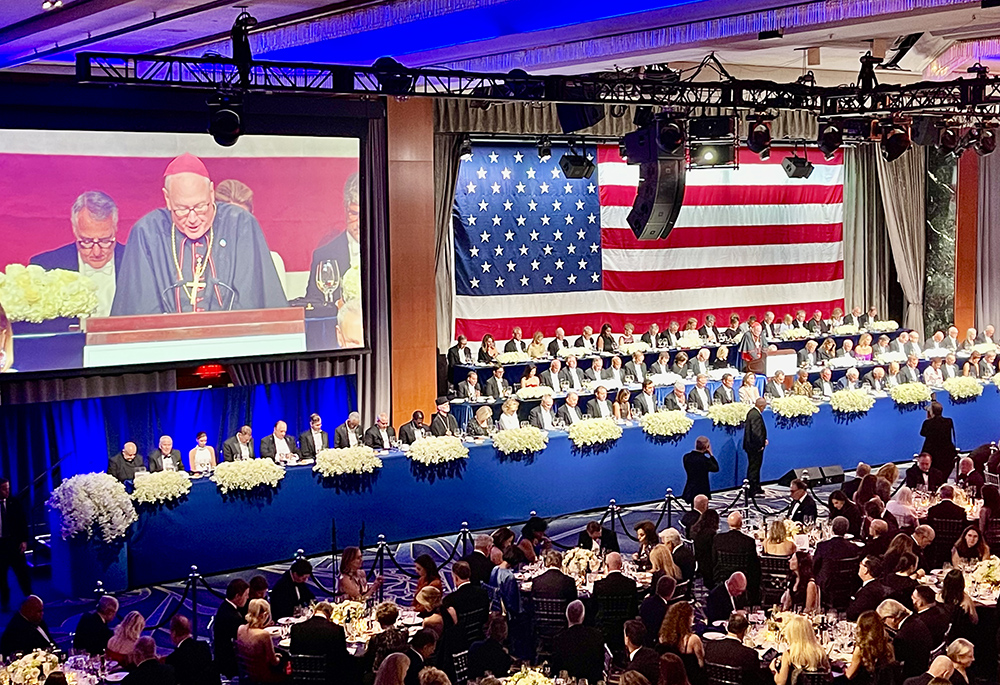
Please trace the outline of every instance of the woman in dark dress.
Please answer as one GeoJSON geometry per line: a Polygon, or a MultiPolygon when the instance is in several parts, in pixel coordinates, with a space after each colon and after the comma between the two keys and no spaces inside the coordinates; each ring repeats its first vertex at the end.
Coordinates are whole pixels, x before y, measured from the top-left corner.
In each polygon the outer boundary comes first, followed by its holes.
{"type": "Polygon", "coordinates": [[[705,683],[704,662],[704,646],[701,640],[693,631],[694,611],[689,602],[679,602],[670,606],[661,625],[656,648],[660,654],[674,654],[682,660],[688,679],[692,685],[701,685],[705,683]]]}
{"type": "Polygon", "coordinates": [[[949,477],[955,465],[956,458],[955,435],[953,420],[943,416],[943,407],[938,401],[932,401],[928,409],[928,417],[923,423],[920,433],[925,439],[921,452],[928,452],[932,458],[932,467],[940,470],[945,477],[949,477]]]}
{"type": "Polygon", "coordinates": [[[692,527],[692,533],[698,570],[704,581],[706,587],[710,588],[714,587],[713,545],[715,536],[718,531],[720,522],[718,512],[712,509],[707,509],[692,527]]]}
{"type": "Polygon", "coordinates": [[[813,563],[811,555],[806,551],[796,551],[789,560],[789,568],[791,572],[788,579],[788,588],[782,599],[783,610],[793,610],[797,612],[814,613],[820,610],[819,591],[813,575],[813,563]]]}
{"type": "Polygon", "coordinates": [[[598,351],[611,352],[617,348],[610,323],[606,323],[602,325],[597,342],[597,347],[598,351]]]}

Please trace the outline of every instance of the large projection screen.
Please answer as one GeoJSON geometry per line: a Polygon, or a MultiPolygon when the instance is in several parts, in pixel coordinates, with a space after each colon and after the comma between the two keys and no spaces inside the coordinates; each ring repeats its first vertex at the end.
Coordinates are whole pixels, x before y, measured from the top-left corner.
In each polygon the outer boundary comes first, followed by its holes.
{"type": "Polygon", "coordinates": [[[362,301],[363,272],[360,219],[359,140],[351,137],[243,136],[234,147],[223,148],[205,134],[1,130],[0,141],[0,372],[69,370],[325,352],[366,347],[362,301]]]}

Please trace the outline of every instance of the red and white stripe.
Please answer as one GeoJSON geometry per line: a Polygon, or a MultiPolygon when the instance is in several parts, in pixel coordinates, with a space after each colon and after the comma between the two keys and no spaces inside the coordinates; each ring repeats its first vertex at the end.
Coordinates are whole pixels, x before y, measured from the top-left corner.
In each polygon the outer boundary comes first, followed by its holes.
{"type": "Polygon", "coordinates": [[[456,331],[474,339],[519,325],[527,332],[539,330],[549,337],[558,325],[573,333],[588,324],[597,328],[608,321],[617,332],[629,321],[641,332],[653,321],[662,327],[669,321],[696,317],[701,324],[706,313],[715,313],[718,327],[726,327],[730,313],[761,316],[769,309],[780,317],[801,307],[808,312],[844,307],[843,222],[843,159],[840,153],[827,162],[817,152],[809,156],[815,168],[809,179],[788,179],[780,164],[788,152],[774,148],[770,159],[762,161],[754,154],[741,149],[739,169],[689,170],[683,207],[673,231],[665,241],[636,241],[626,221],[637,191],[638,167],[625,164],[614,146],[598,147],[598,174],[601,210],[603,290],[594,292],[480,298],[458,296],[455,300],[456,331]]]}

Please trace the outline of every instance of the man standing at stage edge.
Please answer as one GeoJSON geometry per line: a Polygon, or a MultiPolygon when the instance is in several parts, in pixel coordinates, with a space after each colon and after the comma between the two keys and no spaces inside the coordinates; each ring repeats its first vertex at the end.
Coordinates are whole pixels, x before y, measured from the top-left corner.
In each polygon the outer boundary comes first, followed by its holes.
{"type": "Polygon", "coordinates": [[[172,160],[164,172],[163,191],[166,207],[154,210],[140,219],[129,233],[111,316],[287,307],[287,302],[262,231],[253,215],[234,204],[216,201],[214,187],[206,167],[199,158],[186,153],[172,160]]]}
{"type": "Polygon", "coordinates": [[[764,450],[768,443],[767,436],[767,429],[762,416],[762,411],[767,405],[765,398],[758,398],[746,416],[743,448],[747,455],[747,477],[751,494],[761,493],[760,482],[760,474],[764,450]]]}

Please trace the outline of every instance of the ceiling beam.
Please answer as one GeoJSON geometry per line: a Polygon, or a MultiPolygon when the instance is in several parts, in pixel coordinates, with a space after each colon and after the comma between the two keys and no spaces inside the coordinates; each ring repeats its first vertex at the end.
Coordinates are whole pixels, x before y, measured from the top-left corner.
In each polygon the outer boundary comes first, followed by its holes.
{"type": "Polygon", "coordinates": [[[61,27],[72,22],[90,17],[96,14],[127,4],[135,0],[79,0],[75,2],[40,14],[0,28],[0,44],[5,44],[49,30],[61,27]]]}

